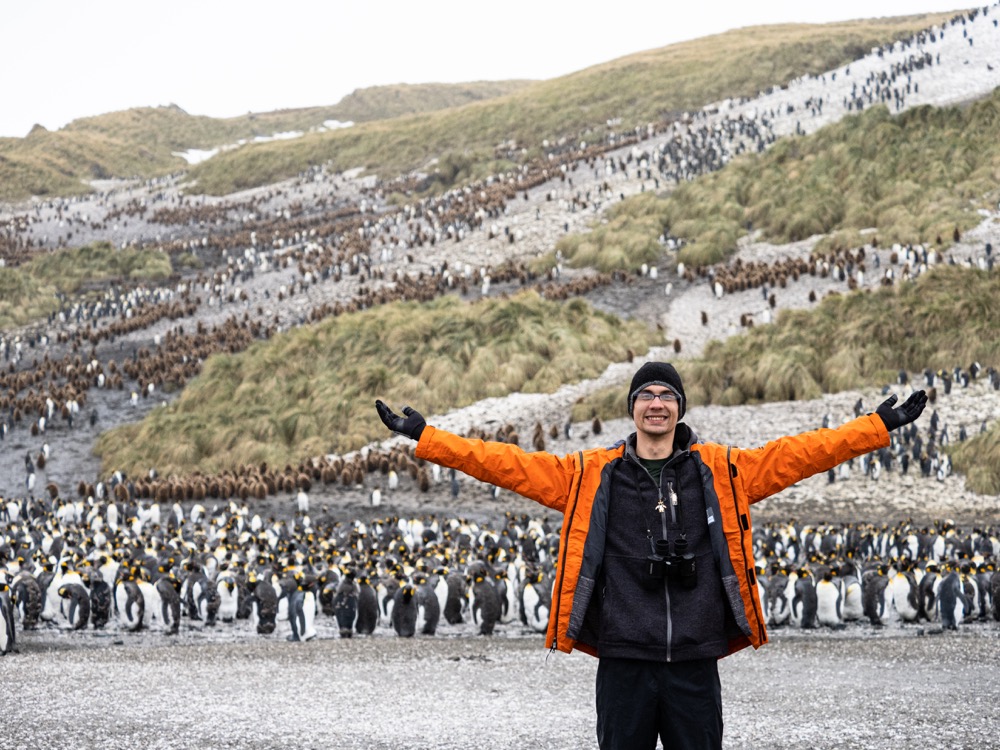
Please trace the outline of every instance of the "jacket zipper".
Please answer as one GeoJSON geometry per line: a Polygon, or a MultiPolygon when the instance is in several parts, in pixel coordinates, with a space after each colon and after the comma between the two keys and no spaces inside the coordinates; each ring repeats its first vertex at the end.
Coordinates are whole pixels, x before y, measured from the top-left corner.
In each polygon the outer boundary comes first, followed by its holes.
{"type": "MultiPolygon", "coordinates": [[[[666,636],[667,640],[666,653],[667,662],[672,661],[672,620],[668,581],[664,580],[664,591],[666,610],[666,636]]],[[[667,503],[665,504],[661,482],[656,482],[658,499],[655,509],[661,514],[662,539],[666,540],[668,536],[666,515],[667,503]]],[[[671,516],[671,521],[676,527],[677,523],[677,513],[678,497],[673,487],[673,482],[667,481],[667,494],[671,516]]]]}
{"type": "MultiPolygon", "coordinates": [[[[666,607],[666,628],[667,644],[666,659],[668,663],[672,660],[672,626],[671,605],[668,581],[664,580],[663,585],[666,607]]],[[[676,524],[676,514],[677,496],[673,489],[672,483],[668,481],[667,486],[670,502],[670,508],[673,522],[676,524]]],[[[667,539],[667,525],[665,509],[660,510],[663,539],[667,539]]],[[[658,493],[660,493],[660,502],[658,507],[662,507],[662,494],[658,487],[658,493]]]]}
{"type": "MultiPolygon", "coordinates": [[[[731,461],[731,454],[732,446],[727,446],[727,467],[733,500],[733,510],[736,515],[737,525],[740,530],[740,544],[744,568],[747,563],[747,558],[745,544],[745,531],[739,518],[740,514],[738,506],[734,480],[734,467],[731,461]]],[[[759,637],[763,643],[765,635],[763,619],[756,600],[750,591],[750,598],[758,624],[759,637]]],[[[749,587],[750,585],[746,570],[743,570],[743,577],[749,587]]]]}
{"type": "MultiPolygon", "coordinates": [[[[555,617],[554,638],[550,649],[550,653],[557,649],[559,635],[558,622],[558,614],[561,603],[561,595],[566,566],[564,560],[560,566],[558,582],[556,589],[554,606],[550,612],[550,617],[555,617]]],[[[582,487],[584,460],[583,452],[578,453],[579,461],[579,479],[570,514],[567,522],[564,546],[568,548],[569,540],[576,509],[582,487]]],[[[565,550],[561,550],[561,557],[565,558],[565,550]]]]}

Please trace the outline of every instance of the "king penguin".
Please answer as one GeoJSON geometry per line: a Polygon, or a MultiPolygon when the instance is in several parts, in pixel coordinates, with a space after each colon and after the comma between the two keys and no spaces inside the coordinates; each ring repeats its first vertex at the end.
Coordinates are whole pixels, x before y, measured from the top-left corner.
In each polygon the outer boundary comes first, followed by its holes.
{"type": "Polygon", "coordinates": [[[846,627],[843,622],[842,607],[843,599],[840,581],[835,580],[835,571],[827,570],[815,586],[816,603],[816,619],[819,624],[834,629],[842,629],[846,627]]]}
{"type": "Polygon", "coordinates": [[[21,570],[15,577],[11,588],[17,614],[24,630],[33,630],[37,627],[42,607],[43,594],[40,585],[34,576],[26,570],[21,570]]]}
{"type": "Polygon", "coordinates": [[[103,629],[110,619],[112,611],[112,595],[110,586],[98,572],[91,572],[85,578],[85,582],[89,589],[91,621],[94,629],[103,629]]]}
{"type": "Polygon", "coordinates": [[[142,627],[149,629],[153,629],[155,623],[155,628],[160,628],[163,624],[159,618],[161,607],[160,596],[153,583],[146,579],[143,574],[140,574],[136,582],[143,597],[144,604],[143,609],[143,620],[142,627]]]}
{"type": "Polygon", "coordinates": [[[901,567],[891,580],[892,598],[896,610],[902,622],[913,622],[917,619],[920,609],[917,586],[914,578],[907,565],[905,570],[901,567]]]}
{"type": "Polygon", "coordinates": [[[114,599],[117,612],[119,625],[126,631],[135,632],[141,628],[144,617],[144,598],[133,575],[129,573],[117,583],[114,593],[114,599]]]}
{"type": "Polygon", "coordinates": [[[540,570],[526,576],[520,589],[520,610],[522,623],[536,632],[546,632],[551,608],[551,589],[546,582],[544,572],[540,570]]]}
{"type": "Polygon", "coordinates": [[[80,630],[86,628],[90,618],[90,594],[82,584],[70,583],[59,587],[58,594],[65,602],[63,610],[69,630],[80,630]]]}
{"type": "Polygon", "coordinates": [[[219,603],[217,616],[223,623],[230,623],[236,618],[238,610],[238,586],[234,575],[227,570],[220,573],[215,582],[219,603]]]}
{"type": "Polygon", "coordinates": [[[65,616],[62,609],[62,599],[58,591],[65,584],[83,584],[83,579],[79,573],[70,569],[68,561],[64,560],[58,567],[45,588],[41,616],[42,620],[51,621],[59,620],[61,624],[65,624],[65,616]]]}
{"type": "Polygon", "coordinates": [[[181,611],[180,581],[171,573],[159,578],[154,585],[159,600],[157,615],[167,635],[176,635],[179,631],[181,611]]]}
{"type": "Polygon", "coordinates": [[[391,624],[397,636],[402,637],[414,637],[416,629],[417,613],[416,588],[412,583],[406,582],[395,591],[391,617],[391,624]]]}
{"type": "Polygon", "coordinates": [[[755,565],[754,583],[762,609],[763,618],[765,622],[770,622],[770,603],[767,596],[767,587],[766,568],[762,565],[755,565]]]}
{"type": "Polygon", "coordinates": [[[769,619],[769,624],[779,626],[787,624],[790,614],[790,601],[787,593],[788,589],[788,575],[784,568],[779,568],[772,573],[767,582],[767,592],[769,619]]]}
{"type": "Polygon", "coordinates": [[[464,623],[463,613],[467,605],[466,583],[464,577],[458,571],[453,571],[445,575],[447,590],[447,598],[443,613],[447,623],[453,625],[464,623]]]}
{"type": "Polygon", "coordinates": [[[920,615],[930,622],[938,619],[937,594],[941,579],[937,563],[932,562],[927,564],[918,586],[918,599],[920,615]]]}
{"type": "Polygon", "coordinates": [[[957,571],[952,571],[943,578],[938,591],[938,606],[943,629],[957,630],[958,625],[963,622],[971,610],[967,597],[963,590],[960,575],[957,571]]]}
{"type": "Polygon", "coordinates": [[[995,621],[1000,621],[1000,569],[993,571],[990,581],[991,601],[991,612],[992,616],[995,621]]]}
{"type": "Polygon", "coordinates": [[[202,574],[195,581],[191,589],[199,619],[204,621],[205,625],[210,627],[215,625],[221,601],[218,590],[206,576],[202,574]]]}
{"type": "Polygon", "coordinates": [[[791,603],[790,619],[792,624],[803,629],[811,629],[816,627],[817,601],[816,587],[811,574],[805,569],[800,569],[794,585],[794,593],[791,603]]]}
{"type": "Polygon", "coordinates": [[[846,621],[855,621],[863,617],[863,609],[862,588],[856,566],[850,562],[844,562],[839,571],[843,594],[843,601],[841,609],[842,618],[846,621]]]}
{"type": "Polygon", "coordinates": [[[351,638],[359,618],[358,604],[359,592],[359,586],[352,571],[348,571],[340,581],[333,599],[332,610],[336,618],[341,638],[351,638]]]}
{"type": "Polygon", "coordinates": [[[473,623],[478,624],[480,635],[492,635],[500,615],[501,603],[493,582],[487,571],[477,571],[471,583],[470,590],[470,607],[473,623]]]}
{"type": "Polygon", "coordinates": [[[503,624],[507,624],[514,621],[518,617],[517,608],[517,593],[514,585],[509,579],[506,569],[500,569],[494,573],[494,586],[497,592],[500,605],[499,622],[503,624]]]}
{"type": "Polygon", "coordinates": [[[358,581],[358,588],[357,617],[354,630],[360,635],[371,635],[374,631],[379,622],[379,609],[376,591],[372,585],[368,576],[363,576],[358,581]]]}
{"type": "Polygon", "coordinates": [[[11,596],[12,592],[8,583],[4,580],[0,584],[0,655],[5,655],[16,650],[15,617],[14,607],[11,596]]]}
{"type": "Polygon", "coordinates": [[[314,626],[317,604],[315,593],[315,578],[297,573],[296,578],[296,588],[289,596],[289,621],[293,632],[286,638],[291,641],[307,641],[316,637],[317,633],[314,626]]]}
{"type": "Polygon", "coordinates": [[[892,603],[892,593],[889,583],[886,566],[882,564],[876,568],[865,572],[862,577],[862,590],[863,614],[868,617],[871,624],[877,626],[888,624],[892,603]]]}
{"type": "Polygon", "coordinates": [[[424,573],[417,573],[414,578],[414,582],[417,587],[417,594],[418,616],[417,628],[422,635],[435,635],[441,612],[440,605],[428,576],[424,573]]]}
{"type": "Polygon", "coordinates": [[[334,617],[336,615],[334,603],[342,580],[338,570],[331,568],[321,573],[318,579],[319,595],[319,600],[320,608],[324,615],[334,617]]]}
{"type": "Polygon", "coordinates": [[[272,634],[275,630],[278,605],[278,599],[273,585],[266,579],[257,580],[255,576],[251,576],[249,584],[252,588],[252,592],[250,596],[251,612],[250,619],[253,626],[258,634],[265,635],[272,634]]]}
{"type": "Polygon", "coordinates": [[[444,614],[448,602],[449,588],[447,580],[448,572],[447,567],[439,567],[434,570],[434,575],[432,576],[433,588],[435,595],[438,600],[440,613],[444,614]]]}

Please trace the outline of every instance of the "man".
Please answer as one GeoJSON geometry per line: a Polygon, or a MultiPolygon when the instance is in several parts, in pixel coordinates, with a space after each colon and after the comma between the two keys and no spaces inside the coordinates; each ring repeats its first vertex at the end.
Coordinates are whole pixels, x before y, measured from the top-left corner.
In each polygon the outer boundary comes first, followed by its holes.
{"type": "Polygon", "coordinates": [[[889,444],[889,432],[918,418],[926,403],[926,393],[917,390],[899,408],[893,395],[875,410],[836,429],[823,429],[783,438],[750,450],[701,441],[683,421],[687,403],[680,375],[669,363],[648,362],[634,374],[626,400],[636,431],[619,444],[558,457],[544,452],[527,453],[515,445],[466,439],[428,426],[421,414],[406,406],[401,417],[376,400],[378,415],[391,430],[417,440],[416,456],[513,491],[563,513],[559,564],[554,586],[546,646],[568,652],[577,649],[600,657],[596,681],[597,731],[600,748],[654,748],[658,735],[668,748],[721,748],[723,723],[717,660],[746,646],[759,647],[768,640],[755,580],[749,506],[807,477],[889,444]]]}

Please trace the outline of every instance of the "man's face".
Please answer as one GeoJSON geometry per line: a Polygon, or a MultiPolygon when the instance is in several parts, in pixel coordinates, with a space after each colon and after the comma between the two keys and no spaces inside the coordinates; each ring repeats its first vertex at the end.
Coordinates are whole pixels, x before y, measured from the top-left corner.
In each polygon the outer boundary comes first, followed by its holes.
{"type": "Polygon", "coordinates": [[[675,394],[668,388],[661,386],[649,386],[638,393],[633,405],[633,417],[637,430],[651,436],[659,436],[671,433],[677,425],[679,414],[679,404],[675,394]]]}

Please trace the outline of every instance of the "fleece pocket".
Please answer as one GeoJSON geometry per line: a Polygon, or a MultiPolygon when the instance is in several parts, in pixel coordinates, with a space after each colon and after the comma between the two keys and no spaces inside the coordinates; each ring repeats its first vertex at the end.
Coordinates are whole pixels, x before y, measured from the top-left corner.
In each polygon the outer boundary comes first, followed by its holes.
{"type": "Polygon", "coordinates": [[[642,574],[646,559],[606,555],[604,561],[606,585],[603,592],[603,603],[601,611],[601,641],[608,644],[621,645],[634,644],[646,649],[667,646],[667,593],[664,585],[650,591],[642,585],[642,574]]]}

